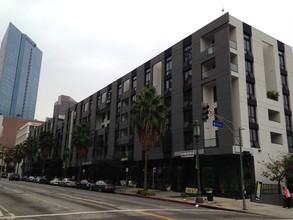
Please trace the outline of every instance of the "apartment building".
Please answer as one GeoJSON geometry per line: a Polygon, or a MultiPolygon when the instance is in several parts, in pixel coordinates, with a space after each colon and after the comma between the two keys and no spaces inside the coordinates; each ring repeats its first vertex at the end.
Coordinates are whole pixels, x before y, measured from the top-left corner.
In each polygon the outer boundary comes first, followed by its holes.
{"type": "MultiPolygon", "coordinates": [[[[268,179],[264,178],[261,174],[263,168],[259,161],[267,161],[269,156],[277,158],[282,153],[293,152],[292,114],[293,62],[292,48],[280,41],[262,32],[226,13],[192,34],[97,92],[86,98],[69,109],[62,124],[62,129],[59,129],[61,158],[65,158],[65,152],[70,153],[65,162],[74,171],[77,164],[76,152],[71,142],[73,127],[84,122],[90,123],[94,131],[95,140],[88,153],[83,169],[87,172],[89,167],[97,161],[107,158],[117,158],[128,171],[130,178],[134,179],[138,176],[143,174],[143,152],[130,123],[131,117],[131,104],[140,90],[145,86],[152,86],[156,88],[158,94],[163,96],[164,102],[168,109],[168,128],[162,142],[151,151],[149,157],[149,173],[156,167],[157,175],[166,167],[172,170],[173,176],[172,181],[173,188],[180,190],[187,186],[196,187],[195,144],[193,133],[193,122],[198,119],[201,124],[201,135],[198,142],[200,166],[201,171],[206,167],[212,167],[215,177],[214,189],[219,192],[234,192],[240,189],[240,162],[239,158],[240,146],[245,153],[244,164],[244,175],[247,188],[253,189],[255,181],[270,183],[268,179]],[[206,122],[201,121],[202,113],[202,103],[208,103],[210,110],[210,116],[206,122]]],[[[160,182],[158,177],[154,182],[159,188],[160,182]]],[[[37,128],[45,127],[49,125],[45,124],[37,128]]]]}

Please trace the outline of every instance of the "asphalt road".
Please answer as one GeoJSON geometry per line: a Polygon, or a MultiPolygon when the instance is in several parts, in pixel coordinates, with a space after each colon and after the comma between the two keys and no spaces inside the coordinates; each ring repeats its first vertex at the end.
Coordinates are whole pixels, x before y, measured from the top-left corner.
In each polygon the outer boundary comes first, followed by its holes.
{"type": "Polygon", "coordinates": [[[123,195],[116,193],[103,193],[77,189],[34,183],[9,181],[6,179],[0,179],[0,209],[3,215],[0,219],[54,219],[88,219],[126,220],[135,219],[149,220],[164,219],[168,220],[179,219],[266,219],[258,215],[253,215],[241,213],[201,208],[195,208],[194,206],[150,199],[123,195]]]}

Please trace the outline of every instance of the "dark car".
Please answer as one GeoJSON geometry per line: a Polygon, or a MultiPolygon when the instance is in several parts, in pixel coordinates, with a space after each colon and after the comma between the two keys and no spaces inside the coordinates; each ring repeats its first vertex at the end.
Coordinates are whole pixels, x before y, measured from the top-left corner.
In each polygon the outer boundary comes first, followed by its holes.
{"type": "Polygon", "coordinates": [[[105,192],[115,192],[115,185],[108,181],[100,180],[98,180],[94,185],[93,183],[90,187],[90,190],[94,191],[105,192]]]}
{"type": "Polygon", "coordinates": [[[8,177],[7,172],[2,172],[1,174],[1,178],[7,178],[8,177]]]}
{"type": "Polygon", "coordinates": [[[20,179],[20,175],[18,174],[13,174],[9,176],[9,180],[12,181],[19,181],[20,179]]]}
{"type": "Polygon", "coordinates": [[[76,183],[76,188],[79,189],[83,189],[87,190],[90,189],[91,185],[95,184],[92,180],[88,180],[84,179],[84,180],[79,181],[81,182],[76,183]]]}

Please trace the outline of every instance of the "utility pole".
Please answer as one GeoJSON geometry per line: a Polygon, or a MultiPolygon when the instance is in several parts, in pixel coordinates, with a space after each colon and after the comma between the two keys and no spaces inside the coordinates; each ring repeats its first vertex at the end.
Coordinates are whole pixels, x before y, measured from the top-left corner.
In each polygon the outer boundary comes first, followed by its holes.
{"type": "Polygon", "coordinates": [[[243,159],[242,142],[242,135],[241,130],[242,130],[239,126],[238,132],[239,130],[239,140],[240,156],[240,166],[241,178],[242,194],[243,206],[243,210],[246,210],[245,193],[246,195],[245,190],[244,178],[243,163],[243,159]]]}

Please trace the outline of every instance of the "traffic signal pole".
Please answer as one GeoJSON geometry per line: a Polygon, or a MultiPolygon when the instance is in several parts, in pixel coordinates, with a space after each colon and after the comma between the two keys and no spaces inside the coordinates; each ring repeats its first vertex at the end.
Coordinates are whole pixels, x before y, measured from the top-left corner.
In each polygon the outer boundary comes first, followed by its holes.
{"type": "MultiPolygon", "coordinates": [[[[236,138],[237,140],[237,136],[235,136],[235,131],[239,130],[238,131],[238,136],[239,134],[238,141],[239,145],[240,157],[240,166],[241,184],[241,188],[243,204],[243,208],[241,209],[246,210],[247,208],[246,209],[245,193],[246,195],[245,188],[244,176],[243,165],[243,159],[242,142],[242,133],[241,131],[245,129],[240,127],[237,129],[235,129],[228,124],[234,124],[230,121],[219,115],[216,115],[210,108],[208,111],[210,115],[213,115],[217,117],[219,121],[226,125],[230,132],[233,134],[234,138],[236,138]]],[[[203,110],[203,107],[202,108],[203,110]]]]}

